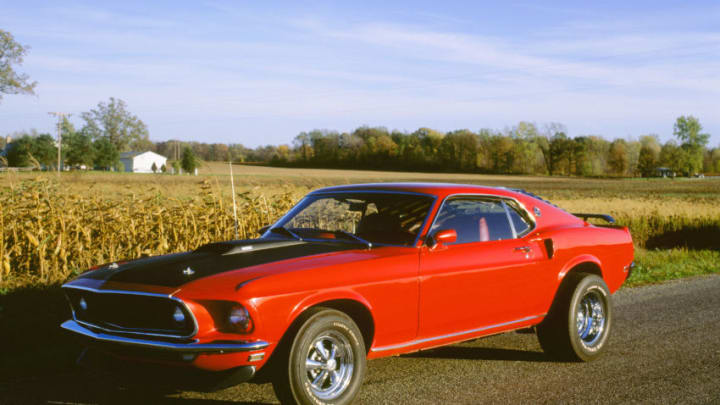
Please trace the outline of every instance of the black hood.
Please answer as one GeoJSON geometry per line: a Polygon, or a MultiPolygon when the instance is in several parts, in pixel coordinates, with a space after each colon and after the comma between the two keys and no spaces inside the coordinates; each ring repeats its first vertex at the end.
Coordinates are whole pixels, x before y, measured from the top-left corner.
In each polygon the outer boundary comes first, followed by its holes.
{"type": "Polygon", "coordinates": [[[154,285],[170,287],[177,287],[200,278],[238,269],[294,258],[347,250],[357,249],[359,245],[351,243],[331,243],[311,242],[292,240],[257,239],[214,243],[203,246],[194,251],[140,259],[128,262],[118,266],[114,264],[83,274],[79,278],[154,285]]]}

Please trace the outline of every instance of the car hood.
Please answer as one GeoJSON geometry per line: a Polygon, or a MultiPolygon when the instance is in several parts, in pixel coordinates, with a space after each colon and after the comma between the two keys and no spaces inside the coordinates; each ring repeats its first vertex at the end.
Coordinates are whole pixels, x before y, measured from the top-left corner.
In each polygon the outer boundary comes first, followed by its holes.
{"type": "Polygon", "coordinates": [[[139,259],[120,264],[115,263],[82,274],[78,279],[90,279],[108,282],[134,283],[170,287],[178,287],[201,278],[273,262],[341,251],[358,249],[359,245],[354,243],[330,242],[314,242],[291,240],[256,239],[216,243],[205,245],[194,251],[139,259]]]}

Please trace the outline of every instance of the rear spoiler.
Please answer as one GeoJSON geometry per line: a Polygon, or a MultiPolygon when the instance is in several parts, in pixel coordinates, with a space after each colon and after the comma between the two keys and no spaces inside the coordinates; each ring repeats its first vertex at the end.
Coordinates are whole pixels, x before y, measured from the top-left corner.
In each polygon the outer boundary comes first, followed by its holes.
{"type": "Polygon", "coordinates": [[[589,218],[596,218],[604,220],[609,223],[613,225],[616,221],[612,216],[604,214],[600,214],[580,213],[572,213],[572,215],[581,218],[585,221],[589,218]]]}

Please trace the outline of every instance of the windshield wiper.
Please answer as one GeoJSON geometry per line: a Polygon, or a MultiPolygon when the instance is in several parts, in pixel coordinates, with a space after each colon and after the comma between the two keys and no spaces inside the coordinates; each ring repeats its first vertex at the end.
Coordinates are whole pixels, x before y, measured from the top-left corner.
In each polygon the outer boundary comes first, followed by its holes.
{"type": "Polygon", "coordinates": [[[273,227],[269,229],[270,232],[287,235],[299,241],[303,241],[303,240],[300,236],[293,232],[282,226],[276,226],[278,227],[273,227]]]}
{"type": "Polygon", "coordinates": [[[342,234],[357,241],[366,245],[368,249],[372,249],[372,243],[352,233],[346,231],[340,230],[339,230],[335,232],[337,232],[342,234]]]}

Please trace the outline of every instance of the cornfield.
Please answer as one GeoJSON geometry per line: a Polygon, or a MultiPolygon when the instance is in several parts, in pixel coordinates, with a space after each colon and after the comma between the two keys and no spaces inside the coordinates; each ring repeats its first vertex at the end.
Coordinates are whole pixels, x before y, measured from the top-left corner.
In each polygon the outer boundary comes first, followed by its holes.
{"type": "MultiPolygon", "coordinates": [[[[57,183],[45,178],[39,178],[0,192],[0,287],[24,284],[48,284],[60,282],[94,265],[125,259],[190,250],[209,242],[234,239],[235,229],[230,196],[222,196],[219,188],[204,180],[200,186],[200,196],[185,199],[164,197],[160,192],[146,198],[108,199],[98,194],[78,196],[62,191],[57,183]]],[[[238,232],[240,239],[256,237],[259,228],[274,221],[291,207],[298,197],[289,191],[268,198],[260,193],[249,191],[237,195],[239,225],[238,232]]]]}
{"type": "MultiPolygon", "coordinates": [[[[191,250],[205,243],[233,239],[235,234],[231,196],[217,184],[206,179],[199,183],[189,183],[189,178],[180,183],[170,178],[171,187],[163,189],[153,184],[132,183],[123,194],[120,186],[113,186],[114,193],[93,191],[94,187],[82,182],[82,194],[47,175],[0,187],[0,290],[24,285],[49,284],[62,282],[88,268],[103,263],[152,255],[191,250]],[[185,194],[176,192],[185,188],[185,194]]],[[[550,198],[568,211],[609,213],[615,216],[619,224],[629,226],[637,247],[662,248],[720,249],[720,210],[715,200],[681,201],[649,201],[637,198],[604,198],[581,196],[577,198],[550,198]]],[[[270,189],[257,187],[236,194],[240,239],[256,237],[258,228],[273,222],[287,211],[306,191],[308,187],[287,183],[270,189]]]]}

